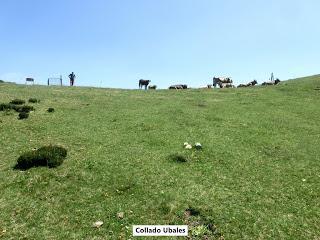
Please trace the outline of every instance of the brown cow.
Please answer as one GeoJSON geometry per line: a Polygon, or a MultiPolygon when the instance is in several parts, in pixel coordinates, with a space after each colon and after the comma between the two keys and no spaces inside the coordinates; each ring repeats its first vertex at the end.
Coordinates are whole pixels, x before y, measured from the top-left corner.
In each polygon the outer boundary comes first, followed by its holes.
{"type": "Polygon", "coordinates": [[[248,87],[256,85],[258,82],[255,80],[252,81],[247,84],[241,84],[237,86],[238,88],[241,87],[248,87]]]}
{"type": "Polygon", "coordinates": [[[277,77],[277,79],[273,81],[270,81],[262,83],[263,87],[265,85],[276,85],[280,83],[280,81],[277,77]]]}
{"type": "Polygon", "coordinates": [[[147,89],[151,89],[156,90],[157,86],[155,85],[151,85],[147,87],[149,88],[147,89]]]}
{"type": "Polygon", "coordinates": [[[151,81],[152,80],[146,80],[140,79],[139,82],[139,89],[141,89],[143,85],[144,86],[146,91],[147,87],[151,81]]]}
{"type": "Polygon", "coordinates": [[[179,84],[177,85],[172,85],[168,88],[171,89],[187,89],[187,85],[185,84],[179,84]]]}

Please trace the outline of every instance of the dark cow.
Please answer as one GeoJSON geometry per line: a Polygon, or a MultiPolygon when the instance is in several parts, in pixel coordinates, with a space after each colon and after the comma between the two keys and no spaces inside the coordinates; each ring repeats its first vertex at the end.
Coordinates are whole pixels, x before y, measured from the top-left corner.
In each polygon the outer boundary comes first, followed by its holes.
{"type": "Polygon", "coordinates": [[[246,87],[255,86],[258,82],[255,80],[252,81],[247,84],[241,84],[237,86],[238,88],[241,87],[246,87]]]}
{"type": "Polygon", "coordinates": [[[28,77],[27,79],[26,77],[26,84],[29,82],[33,84],[34,84],[34,78],[32,78],[28,77]]]}
{"type": "Polygon", "coordinates": [[[235,87],[232,83],[228,83],[220,82],[218,84],[220,88],[234,88],[235,87]]]}
{"type": "Polygon", "coordinates": [[[151,85],[147,87],[149,88],[147,89],[151,89],[156,90],[157,86],[155,85],[151,85]]]}
{"type": "Polygon", "coordinates": [[[177,85],[172,85],[168,88],[171,89],[187,89],[187,85],[185,84],[179,84],[177,85]]]}
{"type": "Polygon", "coordinates": [[[270,81],[262,83],[263,87],[265,85],[276,85],[280,83],[280,81],[277,77],[277,79],[273,81],[270,81]]]}
{"type": "Polygon", "coordinates": [[[220,88],[226,87],[230,87],[234,86],[232,84],[233,82],[230,77],[213,77],[213,85],[216,89],[217,84],[220,88]]]}
{"type": "Polygon", "coordinates": [[[151,81],[152,80],[146,80],[140,79],[139,82],[139,89],[141,89],[143,85],[145,87],[145,91],[146,90],[148,86],[151,81]]]}

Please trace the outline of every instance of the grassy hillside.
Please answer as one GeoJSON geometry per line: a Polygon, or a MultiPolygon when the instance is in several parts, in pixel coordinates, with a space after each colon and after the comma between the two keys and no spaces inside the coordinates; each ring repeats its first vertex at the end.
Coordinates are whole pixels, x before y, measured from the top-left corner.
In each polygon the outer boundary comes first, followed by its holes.
{"type": "Polygon", "coordinates": [[[97,88],[26,86],[2,83],[0,87],[0,103],[17,98],[27,99],[31,97],[39,98],[41,102],[32,105],[36,108],[27,120],[17,120],[16,112],[0,112],[0,239],[131,239],[132,224],[189,224],[191,239],[254,239],[320,239],[320,126],[320,89],[320,75],[305,78],[283,82],[278,86],[259,87],[238,89],[165,90],[153,91],[97,89],[97,88]],[[63,164],[57,168],[32,168],[26,171],[13,170],[13,166],[21,153],[50,144],[61,145],[68,149],[68,156],[63,164]],[[204,146],[202,151],[186,150],[182,147],[184,142],[199,142],[204,146]],[[98,229],[92,227],[92,223],[100,219],[105,223],[98,229]],[[200,214],[191,217],[185,212],[189,207],[200,214]],[[186,158],[188,162],[178,162],[173,159],[178,155],[186,158]],[[56,108],[54,113],[45,112],[50,107],[56,108]],[[123,218],[116,217],[119,212],[125,213],[123,218]]]}

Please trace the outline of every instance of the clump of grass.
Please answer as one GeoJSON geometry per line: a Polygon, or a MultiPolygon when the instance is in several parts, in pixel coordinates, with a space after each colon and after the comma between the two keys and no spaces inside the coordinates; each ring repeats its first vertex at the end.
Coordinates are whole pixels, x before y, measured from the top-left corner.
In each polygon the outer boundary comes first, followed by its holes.
{"type": "Polygon", "coordinates": [[[206,214],[202,213],[201,214],[199,209],[192,207],[190,207],[185,210],[184,214],[185,220],[189,226],[189,230],[192,237],[196,239],[224,239],[222,234],[218,229],[213,220],[211,216],[206,216],[206,214]]]}
{"type": "Polygon", "coordinates": [[[21,99],[14,99],[9,103],[17,105],[21,105],[25,103],[25,101],[21,99]]]}
{"type": "Polygon", "coordinates": [[[17,112],[27,112],[27,113],[34,110],[34,108],[32,106],[24,105],[23,106],[11,103],[4,103],[0,104],[0,111],[13,110],[15,110],[17,112]]]}
{"type": "Polygon", "coordinates": [[[67,155],[67,150],[64,148],[60,146],[53,146],[49,145],[51,146],[45,146],[38,149],[38,150],[26,152],[24,153],[18,158],[17,163],[14,168],[22,170],[26,170],[33,167],[42,166],[46,166],[50,168],[53,168],[58,166],[62,164],[64,160],[67,155]]]}
{"type": "Polygon", "coordinates": [[[5,103],[1,103],[0,106],[0,111],[4,111],[13,109],[14,105],[15,104],[5,103]]]}
{"type": "Polygon", "coordinates": [[[117,185],[116,192],[119,194],[123,194],[132,190],[136,185],[136,183],[132,181],[130,182],[129,182],[122,184],[118,186],[117,185]]]}
{"type": "Polygon", "coordinates": [[[39,99],[35,98],[29,98],[28,102],[31,103],[38,103],[41,101],[39,99]]]}
{"type": "Polygon", "coordinates": [[[191,216],[196,216],[200,215],[200,210],[197,209],[192,207],[190,207],[184,211],[186,211],[186,213],[187,213],[191,216]]]}
{"type": "Polygon", "coordinates": [[[169,157],[169,159],[173,160],[173,161],[181,163],[186,162],[188,161],[187,157],[184,156],[180,154],[171,154],[169,157]]]}
{"type": "Polygon", "coordinates": [[[55,109],[50,107],[51,108],[48,108],[47,112],[51,113],[55,111],[55,109]]]}
{"type": "Polygon", "coordinates": [[[206,107],[208,106],[204,103],[200,103],[196,104],[198,107],[206,107]]]}
{"type": "Polygon", "coordinates": [[[33,107],[28,105],[23,105],[25,106],[15,106],[12,108],[16,111],[22,113],[20,112],[24,112],[29,113],[29,112],[34,110],[34,109],[33,107]]]}
{"type": "Polygon", "coordinates": [[[210,232],[206,226],[204,225],[198,225],[196,226],[195,226],[191,228],[190,229],[191,235],[194,237],[202,237],[204,238],[209,236],[206,236],[210,234],[210,232]]]}
{"type": "Polygon", "coordinates": [[[26,119],[29,117],[29,113],[25,112],[20,112],[18,116],[18,118],[19,120],[26,119]]]}

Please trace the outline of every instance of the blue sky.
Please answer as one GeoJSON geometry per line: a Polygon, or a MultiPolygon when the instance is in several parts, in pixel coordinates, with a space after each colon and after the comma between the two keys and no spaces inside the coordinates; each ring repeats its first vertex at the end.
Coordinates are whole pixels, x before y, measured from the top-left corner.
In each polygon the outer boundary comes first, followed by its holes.
{"type": "Polygon", "coordinates": [[[67,75],[73,70],[77,76],[75,84],[83,86],[97,86],[121,88],[137,88],[139,78],[149,79],[160,88],[165,88],[172,84],[184,83],[196,88],[211,83],[212,76],[231,76],[236,84],[247,82],[256,79],[260,82],[267,80],[272,71],[280,80],[320,73],[319,55],[320,51],[320,1],[316,0],[188,0],[92,0],[88,1],[70,0],[45,1],[41,0],[0,0],[0,13],[0,79],[24,83],[24,77],[34,77],[37,83],[45,84],[48,77],[63,75],[64,83],[67,83],[67,75]]]}

